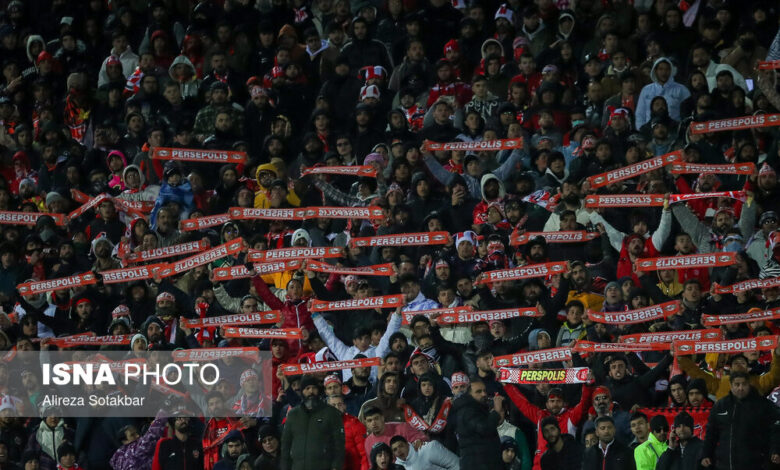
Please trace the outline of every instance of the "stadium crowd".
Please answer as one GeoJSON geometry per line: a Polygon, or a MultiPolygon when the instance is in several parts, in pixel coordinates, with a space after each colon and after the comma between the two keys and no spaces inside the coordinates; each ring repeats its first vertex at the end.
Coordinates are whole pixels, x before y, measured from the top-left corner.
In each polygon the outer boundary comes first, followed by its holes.
{"type": "Polygon", "coordinates": [[[0,0],[0,351],[46,351],[66,346],[68,338],[99,337],[89,350],[160,351],[249,346],[270,353],[270,385],[254,370],[170,400],[155,418],[63,417],[60,409],[40,403],[46,389],[34,370],[17,377],[0,361],[0,470],[113,470],[636,469],[780,469],[780,312],[780,211],[777,62],[780,58],[777,2],[755,0],[239,0],[0,0]],[[189,320],[278,310],[278,338],[229,335],[225,326],[187,327],[189,320]],[[272,249],[338,247],[335,256],[300,255],[281,268],[255,262],[272,249]],[[172,263],[236,241],[239,249],[171,273],[172,263]],[[733,349],[690,355],[679,339],[705,340],[710,335],[733,349]],[[354,361],[354,367],[286,375],[285,366],[354,361]],[[102,274],[156,264],[153,274],[117,283],[102,274]],[[368,209],[371,217],[328,216],[316,207],[368,209]],[[314,208],[321,217],[292,217],[289,208],[314,208]],[[197,395],[212,417],[192,416],[197,395]],[[39,290],[45,280],[78,280],[39,290]],[[357,243],[380,235],[396,242],[357,243]],[[743,117],[737,127],[712,121],[743,117]],[[173,149],[195,158],[169,158],[173,149]],[[734,322],[723,315],[754,314],[734,322]]]}

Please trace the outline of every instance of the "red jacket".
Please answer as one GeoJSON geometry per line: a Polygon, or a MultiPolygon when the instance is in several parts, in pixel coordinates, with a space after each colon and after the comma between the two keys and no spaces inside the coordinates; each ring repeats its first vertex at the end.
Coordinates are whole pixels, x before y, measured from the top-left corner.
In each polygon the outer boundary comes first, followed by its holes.
{"type": "MultiPolygon", "coordinates": [[[[541,456],[547,450],[546,441],[543,436],[540,424],[541,420],[552,414],[546,409],[541,409],[530,403],[526,397],[520,392],[516,386],[509,385],[504,387],[509,397],[522,414],[531,421],[535,423],[537,428],[537,450],[535,451],[533,468],[536,470],[541,470],[540,462],[541,456]]],[[[581,400],[576,406],[570,409],[565,408],[556,416],[561,432],[575,435],[577,426],[582,422],[591,403],[593,388],[588,386],[584,386],[582,392],[581,400]]]]}
{"type": "MultiPolygon", "coordinates": [[[[278,310],[282,313],[283,319],[282,328],[304,328],[310,331],[314,331],[315,327],[307,307],[307,302],[304,298],[298,301],[287,300],[283,302],[271,292],[267,285],[260,276],[254,276],[252,282],[258,295],[271,309],[278,310]]],[[[288,340],[290,355],[296,356],[301,348],[301,344],[300,340],[288,340]]]]}
{"type": "MultiPolygon", "coordinates": [[[[631,277],[635,286],[641,286],[640,282],[634,271],[634,263],[632,261],[628,252],[628,244],[632,237],[629,236],[624,238],[618,260],[616,273],[618,279],[628,276],[631,277]]],[[[659,253],[653,245],[652,237],[651,237],[644,240],[644,249],[641,256],[643,258],[651,258],[658,257],[659,253]]]]}
{"type": "Polygon", "coordinates": [[[344,470],[369,470],[368,459],[365,452],[365,440],[366,428],[357,418],[344,412],[343,417],[343,423],[345,434],[345,453],[344,470]]]}

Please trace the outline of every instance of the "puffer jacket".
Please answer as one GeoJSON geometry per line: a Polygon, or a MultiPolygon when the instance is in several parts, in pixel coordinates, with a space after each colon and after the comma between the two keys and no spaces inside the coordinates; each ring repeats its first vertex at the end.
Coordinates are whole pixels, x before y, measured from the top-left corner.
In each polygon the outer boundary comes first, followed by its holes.
{"type": "Polygon", "coordinates": [[[150,469],[152,460],[158,440],[163,437],[166,430],[166,418],[161,410],[157,415],[155,419],[145,434],[135,441],[127,445],[121,446],[113,455],[110,460],[111,467],[115,470],[123,470],[150,469]]]}
{"type": "Polygon", "coordinates": [[[346,413],[342,417],[344,429],[345,445],[345,453],[344,470],[368,470],[368,460],[365,451],[365,441],[366,427],[355,417],[346,413]]]}

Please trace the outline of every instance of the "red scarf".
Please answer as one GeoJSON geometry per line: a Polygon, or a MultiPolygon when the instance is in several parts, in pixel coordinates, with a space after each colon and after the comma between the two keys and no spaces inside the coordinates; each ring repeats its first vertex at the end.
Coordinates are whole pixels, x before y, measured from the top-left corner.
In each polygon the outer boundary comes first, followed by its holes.
{"type": "Polygon", "coordinates": [[[412,407],[408,405],[404,405],[404,416],[407,423],[416,429],[434,434],[440,433],[445,427],[447,423],[447,418],[452,405],[452,400],[448,397],[443,402],[432,423],[430,424],[426,423],[424,419],[417,414],[412,407]]]}

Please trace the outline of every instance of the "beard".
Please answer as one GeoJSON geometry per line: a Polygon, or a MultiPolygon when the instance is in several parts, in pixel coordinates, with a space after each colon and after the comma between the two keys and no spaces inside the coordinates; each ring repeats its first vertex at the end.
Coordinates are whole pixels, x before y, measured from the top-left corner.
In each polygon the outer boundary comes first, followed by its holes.
{"type": "Polygon", "coordinates": [[[310,396],[306,398],[305,398],[303,402],[304,407],[309,410],[313,409],[313,408],[317,401],[317,397],[315,396],[310,396]]]}

